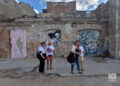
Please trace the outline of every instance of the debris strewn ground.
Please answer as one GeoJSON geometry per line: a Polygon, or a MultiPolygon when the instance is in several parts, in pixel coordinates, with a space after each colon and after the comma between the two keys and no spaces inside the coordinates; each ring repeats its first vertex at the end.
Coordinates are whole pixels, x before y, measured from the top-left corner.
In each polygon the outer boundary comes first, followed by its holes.
{"type": "Polygon", "coordinates": [[[70,64],[65,60],[67,59],[62,59],[58,58],[54,59],[53,66],[53,70],[45,70],[45,74],[41,74],[38,72],[38,68],[39,62],[37,59],[38,58],[26,59],[15,59],[17,60],[12,59],[0,60],[0,86],[74,86],[72,85],[77,86],[120,86],[120,69],[119,64],[120,66],[120,60],[107,59],[103,59],[99,57],[97,57],[100,61],[96,60],[96,58],[86,57],[85,60],[85,64],[84,62],[85,69],[84,74],[78,74],[75,67],[75,74],[71,74],[70,71],[70,64]],[[108,76],[109,72],[111,74],[117,74],[117,78],[116,82],[111,82],[108,80],[108,76]]]}

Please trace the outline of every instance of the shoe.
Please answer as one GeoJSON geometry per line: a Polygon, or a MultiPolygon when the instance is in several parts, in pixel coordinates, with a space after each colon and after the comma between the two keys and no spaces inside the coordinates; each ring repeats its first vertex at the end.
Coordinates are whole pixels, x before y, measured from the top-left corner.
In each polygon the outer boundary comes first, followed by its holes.
{"type": "Polygon", "coordinates": [[[74,72],[71,72],[71,74],[74,74],[74,72]]]}
{"type": "Polygon", "coordinates": [[[84,71],[84,69],[81,69],[81,71],[84,71]]]}
{"type": "Polygon", "coordinates": [[[51,70],[54,68],[50,67],[51,70]]]}
{"type": "Polygon", "coordinates": [[[41,74],[45,74],[45,72],[40,72],[41,74]]]}
{"type": "Polygon", "coordinates": [[[84,73],[80,71],[77,73],[82,74],[84,73]]]}

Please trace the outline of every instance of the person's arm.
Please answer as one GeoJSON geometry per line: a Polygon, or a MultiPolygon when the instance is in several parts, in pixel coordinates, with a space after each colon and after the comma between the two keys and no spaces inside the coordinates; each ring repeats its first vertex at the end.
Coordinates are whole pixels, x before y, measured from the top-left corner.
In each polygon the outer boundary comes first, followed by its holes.
{"type": "Polygon", "coordinates": [[[76,49],[75,46],[72,46],[72,52],[79,55],[81,54],[77,52],[74,50],[76,49]]]}
{"type": "Polygon", "coordinates": [[[83,54],[85,54],[85,51],[82,45],[83,50],[83,54]]]}
{"type": "Polygon", "coordinates": [[[76,53],[75,50],[75,46],[72,46],[72,53],[76,53]]]}
{"type": "Polygon", "coordinates": [[[53,45],[53,51],[54,59],[56,56],[55,51],[55,47],[53,45]]]}
{"type": "Polygon", "coordinates": [[[80,52],[74,52],[79,55],[80,55],[80,52]]]}
{"type": "Polygon", "coordinates": [[[80,55],[80,53],[73,51],[72,52],[79,55],[80,55]]]}
{"type": "Polygon", "coordinates": [[[41,52],[40,54],[43,59],[45,59],[45,58],[41,52]]]}
{"type": "Polygon", "coordinates": [[[55,49],[53,52],[54,58],[56,58],[55,49]]]}

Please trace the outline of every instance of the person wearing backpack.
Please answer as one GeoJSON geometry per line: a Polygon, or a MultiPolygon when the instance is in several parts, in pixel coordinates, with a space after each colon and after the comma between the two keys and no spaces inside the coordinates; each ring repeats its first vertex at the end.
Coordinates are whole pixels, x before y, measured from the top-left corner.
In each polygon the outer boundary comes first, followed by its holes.
{"type": "Polygon", "coordinates": [[[79,48],[80,44],[79,46],[79,41],[76,41],[74,45],[72,45],[72,52],[74,55],[74,57],[72,57],[76,60],[72,63],[71,64],[71,73],[74,74],[74,65],[76,64],[78,72],[78,73],[82,74],[81,70],[80,69],[79,58],[80,52],[79,48]]]}

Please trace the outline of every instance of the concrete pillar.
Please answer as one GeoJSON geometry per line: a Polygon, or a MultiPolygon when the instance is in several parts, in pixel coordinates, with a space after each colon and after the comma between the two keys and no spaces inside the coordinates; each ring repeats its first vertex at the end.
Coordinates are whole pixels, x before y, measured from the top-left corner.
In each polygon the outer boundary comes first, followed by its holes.
{"type": "Polygon", "coordinates": [[[116,47],[115,54],[116,56],[115,57],[120,59],[120,0],[116,0],[116,47]]]}
{"type": "Polygon", "coordinates": [[[109,22],[109,37],[110,49],[110,53],[113,57],[117,59],[120,58],[120,8],[119,10],[120,6],[120,0],[110,0],[109,3],[110,1],[109,10],[110,19],[109,22]]]}

